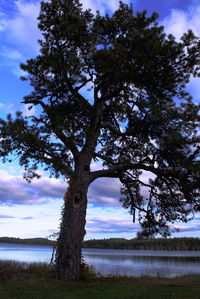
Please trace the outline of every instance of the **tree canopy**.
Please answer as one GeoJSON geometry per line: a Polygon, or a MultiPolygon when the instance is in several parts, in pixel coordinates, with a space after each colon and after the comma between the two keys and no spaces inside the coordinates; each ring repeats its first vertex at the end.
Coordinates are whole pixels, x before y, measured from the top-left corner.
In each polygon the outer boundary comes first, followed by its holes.
{"type": "MultiPolygon", "coordinates": [[[[79,0],[52,0],[48,2],[42,2],[38,25],[44,37],[39,41],[41,54],[21,65],[22,70],[28,74],[21,79],[28,81],[32,87],[32,92],[24,98],[23,103],[37,107],[37,113],[31,117],[25,117],[18,111],[15,117],[8,115],[7,120],[1,120],[1,155],[5,161],[10,153],[16,153],[19,157],[20,165],[25,168],[25,178],[30,180],[37,175],[36,169],[40,164],[55,177],[62,176],[70,179],[70,184],[79,178],[88,185],[100,177],[118,177],[122,183],[122,199],[124,207],[131,208],[132,212],[139,210],[139,220],[143,228],[140,237],[160,233],[164,236],[169,235],[169,222],[186,221],[196,212],[200,210],[199,193],[200,169],[199,152],[199,105],[194,103],[192,98],[186,90],[186,86],[192,76],[199,76],[200,48],[199,38],[189,31],[183,35],[179,42],[171,35],[165,35],[163,27],[159,26],[156,13],[149,17],[146,11],[135,13],[133,7],[120,2],[119,7],[112,15],[101,16],[98,10],[95,15],[89,10],[83,10],[79,0]],[[99,170],[90,170],[92,161],[98,162],[99,170]],[[143,178],[143,173],[148,173],[151,179],[147,182],[143,178]]],[[[82,201],[75,198],[76,209],[82,201]]]]}

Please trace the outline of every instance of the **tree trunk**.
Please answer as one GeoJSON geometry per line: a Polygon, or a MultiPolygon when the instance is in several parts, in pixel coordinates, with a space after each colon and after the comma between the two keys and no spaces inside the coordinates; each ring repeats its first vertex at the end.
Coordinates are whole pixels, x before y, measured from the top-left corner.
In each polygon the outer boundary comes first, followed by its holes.
{"type": "Polygon", "coordinates": [[[87,202],[87,192],[89,183],[86,176],[82,176],[82,179],[71,179],[69,185],[68,189],[65,195],[65,201],[64,203],[62,219],[56,253],[56,278],[63,280],[74,280],[78,278],[80,268],[81,258],[81,252],[82,244],[85,233],[86,214],[87,202]]]}

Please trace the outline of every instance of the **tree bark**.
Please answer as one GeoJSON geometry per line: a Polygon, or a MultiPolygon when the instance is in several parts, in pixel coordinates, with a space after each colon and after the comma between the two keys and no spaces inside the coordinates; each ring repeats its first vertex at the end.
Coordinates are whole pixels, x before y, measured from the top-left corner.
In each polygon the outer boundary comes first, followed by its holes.
{"type": "Polygon", "coordinates": [[[64,204],[61,224],[56,253],[56,264],[55,275],[57,279],[64,280],[74,280],[78,278],[80,268],[81,258],[81,254],[82,244],[85,233],[86,214],[87,204],[87,192],[89,184],[87,179],[87,175],[83,175],[78,178],[70,180],[69,186],[64,199],[64,204]]]}

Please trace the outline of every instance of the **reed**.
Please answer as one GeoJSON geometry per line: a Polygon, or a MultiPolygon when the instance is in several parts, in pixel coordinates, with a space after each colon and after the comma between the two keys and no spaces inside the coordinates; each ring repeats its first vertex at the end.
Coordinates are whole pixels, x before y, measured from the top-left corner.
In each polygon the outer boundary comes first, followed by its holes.
{"type": "MultiPolygon", "coordinates": [[[[34,262],[30,263],[26,262],[22,262],[13,260],[0,260],[0,281],[18,280],[37,279],[50,279],[54,278],[54,264],[51,264],[39,262],[34,262]]],[[[82,259],[79,276],[78,279],[80,281],[90,281],[95,278],[97,277],[97,275],[94,270],[92,266],[90,266],[82,259]]]]}
{"type": "Polygon", "coordinates": [[[12,280],[39,279],[47,279],[53,277],[53,267],[49,265],[46,263],[41,263],[32,262],[34,263],[23,262],[11,260],[0,260],[0,279],[1,281],[12,280]]]}

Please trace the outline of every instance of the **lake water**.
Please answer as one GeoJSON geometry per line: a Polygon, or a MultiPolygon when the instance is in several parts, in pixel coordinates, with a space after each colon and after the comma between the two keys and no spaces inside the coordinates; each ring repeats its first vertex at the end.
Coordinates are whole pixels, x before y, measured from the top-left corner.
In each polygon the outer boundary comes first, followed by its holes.
{"type": "MultiPolygon", "coordinates": [[[[84,260],[90,265],[94,267],[95,271],[105,276],[112,275],[121,275],[134,276],[138,277],[144,275],[166,277],[170,277],[181,276],[191,274],[200,274],[200,251],[165,251],[143,250],[121,250],[99,249],[83,249],[84,260]]],[[[29,262],[51,262],[52,247],[48,246],[27,245],[21,244],[12,244],[0,243],[0,259],[5,259],[29,262]]]]}

